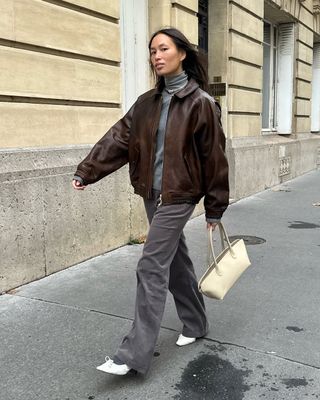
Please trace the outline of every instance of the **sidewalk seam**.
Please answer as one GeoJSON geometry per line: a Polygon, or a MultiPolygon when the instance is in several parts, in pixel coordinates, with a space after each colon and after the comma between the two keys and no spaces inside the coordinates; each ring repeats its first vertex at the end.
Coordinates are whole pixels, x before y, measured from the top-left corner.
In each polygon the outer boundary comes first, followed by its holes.
{"type": "MultiPolygon", "coordinates": [[[[216,343],[221,345],[225,345],[234,347],[246,350],[251,352],[269,356],[274,357],[281,360],[290,362],[296,364],[301,365],[315,369],[320,370],[320,366],[313,365],[292,359],[269,352],[248,347],[234,343],[228,342],[219,341],[218,339],[214,339],[206,337],[202,339],[205,341],[216,343]]],[[[8,294],[13,297],[18,297],[30,300],[39,301],[50,304],[58,305],[62,307],[100,314],[133,322],[133,319],[131,318],[105,312],[99,310],[95,310],[87,308],[82,308],[75,306],[68,305],[48,300],[37,298],[32,297],[28,297],[16,294],[8,294]]],[[[161,330],[162,329],[169,331],[178,333],[179,331],[175,329],[164,326],[161,326],[161,330]]]]}

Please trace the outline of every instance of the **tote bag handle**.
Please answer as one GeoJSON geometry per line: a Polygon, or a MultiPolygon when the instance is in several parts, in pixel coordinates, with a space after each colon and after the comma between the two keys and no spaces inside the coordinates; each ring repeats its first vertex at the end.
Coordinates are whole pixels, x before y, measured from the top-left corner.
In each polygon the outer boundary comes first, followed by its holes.
{"type": "MultiPolygon", "coordinates": [[[[218,222],[218,226],[220,235],[222,251],[226,248],[228,247],[230,252],[231,256],[235,258],[236,257],[233,249],[232,248],[230,241],[224,226],[222,222],[218,222]]],[[[208,265],[211,265],[211,259],[213,262],[214,266],[217,270],[218,272],[218,265],[217,260],[214,249],[213,242],[213,230],[211,226],[208,230],[208,265]]]]}

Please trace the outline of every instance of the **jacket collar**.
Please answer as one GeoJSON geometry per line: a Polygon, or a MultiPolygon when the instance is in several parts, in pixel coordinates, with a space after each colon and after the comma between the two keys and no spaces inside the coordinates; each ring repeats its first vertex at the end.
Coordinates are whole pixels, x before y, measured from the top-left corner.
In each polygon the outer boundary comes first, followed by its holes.
{"type": "Polygon", "coordinates": [[[178,98],[183,98],[189,95],[199,88],[199,84],[192,78],[191,78],[186,86],[181,90],[176,93],[175,92],[175,96],[180,97],[178,98]]]}
{"type": "MultiPolygon", "coordinates": [[[[199,88],[199,84],[192,78],[188,81],[188,84],[182,89],[173,95],[176,96],[179,98],[183,98],[189,95],[199,88]]],[[[160,91],[156,88],[154,93],[160,95],[161,93],[161,91],[160,91]]]]}

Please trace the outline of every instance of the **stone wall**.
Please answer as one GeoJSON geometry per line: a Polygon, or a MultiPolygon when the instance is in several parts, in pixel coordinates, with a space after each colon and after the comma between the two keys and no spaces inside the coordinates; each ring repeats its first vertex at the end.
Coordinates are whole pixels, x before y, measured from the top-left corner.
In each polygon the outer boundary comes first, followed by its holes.
{"type": "Polygon", "coordinates": [[[295,138],[291,138],[279,136],[275,137],[249,138],[246,141],[241,138],[228,141],[228,147],[227,151],[230,167],[230,175],[231,197],[234,200],[243,198],[251,194],[259,192],[285,182],[298,176],[320,167],[320,138],[316,136],[305,135],[305,137],[295,138]]]}
{"type": "Polygon", "coordinates": [[[0,293],[17,286],[42,277],[124,244],[144,234],[147,226],[140,199],[133,195],[130,187],[126,167],[81,193],[72,190],[71,180],[77,164],[87,154],[91,147],[88,143],[95,143],[122,114],[121,94],[120,9],[120,1],[83,0],[51,1],[0,0],[0,163],[0,244],[1,248],[0,275],[0,293]]]}
{"type": "MultiPolygon", "coordinates": [[[[0,182],[0,293],[68,267],[74,264],[143,237],[148,229],[142,199],[133,194],[125,167],[82,192],[75,192],[71,186],[71,180],[77,165],[89,151],[91,147],[122,114],[122,100],[120,12],[120,0],[57,0],[53,2],[42,0],[0,0],[0,182]]],[[[192,42],[197,44],[197,0],[149,2],[150,21],[149,25],[150,31],[164,26],[173,25],[184,29],[192,42]]],[[[195,216],[204,210],[200,204],[195,211],[195,216]]]]}
{"type": "Polygon", "coordinates": [[[105,132],[106,128],[118,119],[121,113],[120,89],[121,89],[119,13],[119,1],[94,1],[76,0],[51,2],[31,0],[27,2],[23,0],[1,0],[0,47],[0,100],[1,123],[0,148],[18,148],[28,146],[50,146],[72,144],[93,143],[105,132]]]}
{"type": "Polygon", "coordinates": [[[76,263],[120,246],[144,234],[146,229],[146,221],[144,217],[141,201],[133,194],[127,178],[128,173],[125,167],[82,192],[76,192],[71,186],[71,181],[75,167],[89,150],[89,146],[71,146],[61,148],[27,149],[0,151],[0,236],[1,250],[0,273],[0,293],[6,290],[45,276],[70,266],[76,263]]]}

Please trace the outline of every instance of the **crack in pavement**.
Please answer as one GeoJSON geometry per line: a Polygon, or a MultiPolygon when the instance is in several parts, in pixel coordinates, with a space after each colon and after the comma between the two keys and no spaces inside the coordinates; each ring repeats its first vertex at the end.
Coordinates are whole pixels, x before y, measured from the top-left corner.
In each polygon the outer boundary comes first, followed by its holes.
{"type": "MultiPolygon", "coordinates": [[[[230,346],[243,349],[253,353],[270,356],[281,360],[315,369],[320,371],[320,366],[310,364],[299,361],[270,352],[252,348],[234,343],[230,342],[226,342],[206,337],[206,338],[201,339],[208,342],[216,343],[222,345],[230,346]]],[[[132,322],[134,318],[131,318],[115,314],[104,312],[103,311],[86,308],[83,308],[60,303],[55,301],[32,297],[23,296],[18,294],[9,294],[9,296],[16,297],[24,298],[29,300],[40,301],[45,303],[52,304],[67,308],[89,312],[95,313],[125,320],[132,322]]],[[[180,332],[175,329],[161,325],[161,329],[179,333],[180,332]]]]}

